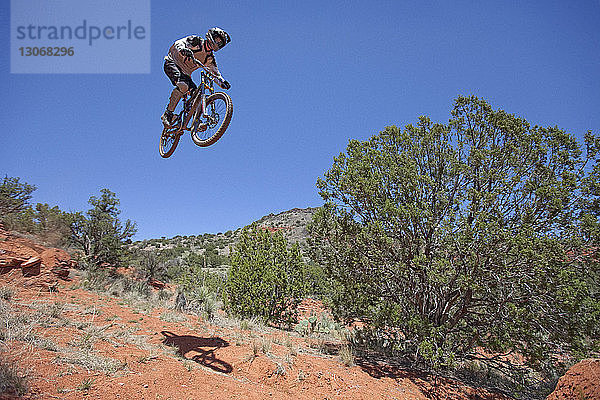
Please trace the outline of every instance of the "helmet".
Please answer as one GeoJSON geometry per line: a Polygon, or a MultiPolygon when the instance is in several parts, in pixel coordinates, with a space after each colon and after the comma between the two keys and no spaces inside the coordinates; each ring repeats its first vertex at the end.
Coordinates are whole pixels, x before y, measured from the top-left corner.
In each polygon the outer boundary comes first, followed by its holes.
{"type": "Polygon", "coordinates": [[[230,42],[230,36],[221,28],[216,27],[208,30],[206,35],[206,39],[210,47],[213,51],[217,51],[222,48],[228,43],[230,42]]]}

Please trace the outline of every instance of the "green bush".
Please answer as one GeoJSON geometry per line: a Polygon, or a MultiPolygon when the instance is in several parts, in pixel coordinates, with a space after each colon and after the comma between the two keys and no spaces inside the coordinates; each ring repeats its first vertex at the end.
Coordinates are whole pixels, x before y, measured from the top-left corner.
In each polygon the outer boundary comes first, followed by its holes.
{"type": "Polygon", "coordinates": [[[126,220],[124,225],[119,217],[121,210],[119,209],[120,201],[113,192],[107,189],[101,189],[101,197],[91,196],[88,203],[93,207],[85,213],[78,212],[69,215],[69,224],[71,232],[71,241],[80,248],[88,259],[99,265],[106,263],[113,265],[121,260],[127,250],[125,245],[137,231],[136,224],[130,220],[126,220]]]}
{"type": "Polygon", "coordinates": [[[272,234],[265,230],[259,228],[254,224],[243,229],[232,256],[232,266],[229,271],[227,285],[227,303],[230,310],[235,314],[243,318],[258,316],[273,322],[294,322],[297,318],[297,306],[306,293],[305,280],[306,273],[298,245],[289,246],[280,231],[272,234]]]}
{"type": "Polygon", "coordinates": [[[33,191],[35,191],[36,187],[25,182],[21,182],[19,178],[5,176],[0,185],[0,218],[4,219],[5,217],[23,212],[29,207],[29,200],[31,199],[33,191]]]}
{"type": "Polygon", "coordinates": [[[0,187],[0,220],[8,229],[35,234],[43,241],[52,246],[65,246],[68,242],[70,232],[68,222],[69,213],[62,212],[57,206],[51,207],[47,204],[37,203],[35,207],[29,204],[32,194],[36,187],[20,181],[20,178],[14,178],[5,176],[0,187]]]}
{"type": "MultiPolygon", "coordinates": [[[[365,142],[351,140],[346,151],[335,158],[333,166],[317,184],[326,205],[316,213],[311,228],[313,254],[334,281],[333,305],[336,316],[347,319],[362,318],[378,334],[365,343],[379,343],[389,351],[425,368],[446,369],[475,358],[487,358],[476,350],[483,348],[492,353],[519,354],[544,382],[551,382],[565,369],[566,354],[576,359],[589,353],[592,339],[598,337],[600,309],[599,272],[597,257],[598,220],[599,168],[587,164],[598,159],[599,138],[587,133],[584,153],[577,139],[556,127],[531,126],[526,120],[493,108],[477,97],[458,97],[449,124],[435,124],[423,116],[416,126],[389,127],[365,142]]],[[[501,369],[518,381],[524,371],[507,357],[487,360],[491,368],[501,369]]]]}
{"type": "Polygon", "coordinates": [[[152,250],[134,250],[129,252],[126,264],[135,266],[136,271],[138,276],[143,279],[150,280],[154,279],[163,280],[167,277],[167,263],[164,258],[160,257],[159,252],[152,250]]]}

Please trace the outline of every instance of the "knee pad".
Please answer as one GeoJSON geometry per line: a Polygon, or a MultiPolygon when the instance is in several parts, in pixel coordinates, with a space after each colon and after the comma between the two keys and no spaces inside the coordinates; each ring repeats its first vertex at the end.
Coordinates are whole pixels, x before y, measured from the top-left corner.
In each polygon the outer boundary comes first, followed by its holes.
{"type": "Polygon", "coordinates": [[[178,81],[176,85],[177,89],[183,94],[185,94],[187,93],[189,89],[188,85],[184,82],[180,81],[178,81]]]}

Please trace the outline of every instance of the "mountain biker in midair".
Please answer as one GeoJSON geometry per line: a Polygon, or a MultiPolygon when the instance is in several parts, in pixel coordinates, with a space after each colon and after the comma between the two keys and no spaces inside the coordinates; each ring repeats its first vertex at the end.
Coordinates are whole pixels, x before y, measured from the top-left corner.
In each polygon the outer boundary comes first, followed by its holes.
{"type": "Polygon", "coordinates": [[[232,86],[222,76],[217,67],[216,61],[213,53],[223,48],[226,44],[230,42],[230,36],[221,28],[216,27],[208,30],[204,39],[199,36],[191,35],[178,40],[173,43],[164,59],[164,71],[174,86],[170,96],[168,105],[161,118],[162,121],[165,126],[171,126],[176,122],[176,118],[173,113],[181,98],[190,90],[195,90],[197,86],[193,81],[191,77],[192,72],[201,67],[192,60],[194,57],[207,67],[218,79],[220,87],[228,89],[232,86]]]}

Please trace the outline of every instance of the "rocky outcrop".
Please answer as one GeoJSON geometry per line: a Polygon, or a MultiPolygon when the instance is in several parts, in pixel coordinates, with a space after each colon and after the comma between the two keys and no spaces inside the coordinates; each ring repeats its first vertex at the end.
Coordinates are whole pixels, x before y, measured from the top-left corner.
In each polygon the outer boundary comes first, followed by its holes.
{"type": "Polygon", "coordinates": [[[600,399],[600,359],[586,359],[576,364],[570,368],[564,376],[559,379],[557,386],[553,393],[546,400],[572,400],[585,399],[600,399]]]}
{"type": "Polygon", "coordinates": [[[319,209],[315,208],[295,208],[293,209],[276,214],[270,214],[257,221],[258,226],[271,232],[281,231],[285,238],[292,243],[306,244],[309,234],[306,226],[311,222],[314,213],[319,209]]]}
{"type": "Polygon", "coordinates": [[[28,239],[17,236],[5,230],[0,227],[0,283],[5,282],[14,285],[21,285],[27,287],[37,287],[43,290],[52,291],[57,290],[59,280],[68,278],[70,269],[76,265],[68,253],[63,250],[54,248],[46,248],[28,239]]]}

